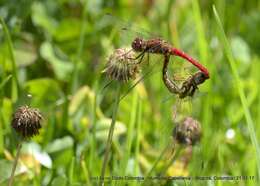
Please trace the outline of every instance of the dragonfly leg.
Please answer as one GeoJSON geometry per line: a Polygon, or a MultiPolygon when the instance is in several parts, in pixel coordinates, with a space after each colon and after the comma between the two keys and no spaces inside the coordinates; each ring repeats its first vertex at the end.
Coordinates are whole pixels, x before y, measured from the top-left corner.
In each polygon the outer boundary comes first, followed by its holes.
{"type": "Polygon", "coordinates": [[[196,90],[197,89],[198,89],[197,85],[192,82],[191,79],[192,78],[188,78],[185,82],[183,82],[181,89],[180,99],[181,98],[183,98],[188,96],[192,97],[194,94],[196,90]]]}
{"type": "Polygon", "coordinates": [[[145,53],[146,51],[141,52],[139,55],[136,57],[135,58],[131,58],[133,60],[136,60],[139,59],[137,63],[133,63],[134,65],[137,65],[141,63],[145,55],[145,53]],[[140,59],[139,58],[140,58],[140,59]]]}
{"type": "Polygon", "coordinates": [[[142,62],[145,55],[145,53],[143,53],[137,64],[140,64],[142,62]]]}
{"type": "Polygon", "coordinates": [[[194,94],[196,90],[197,89],[199,88],[195,85],[191,85],[193,86],[190,88],[192,88],[189,94],[187,95],[191,97],[194,95],[194,94]]]}
{"type": "Polygon", "coordinates": [[[149,66],[149,63],[150,59],[149,61],[150,57],[149,52],[147,55],[148,60],[147,58],[148,64],[149,66]]]}
{"type": "Polygon", "coordinates": [[[141,58],[139,57],[143,58],[143,57],[147,51],[145,50],[141,52],[138,56],[134,58],[135,60],[141,58]]]}
{"type": "Polygon", "coordinates": [[[184,82],[183,83],[181,87],[179,97],[181,98],[185,98],[188,94],[189,96],[189,92],[191,88],[191,86],[188,80],[187,80],[184,82]]]}

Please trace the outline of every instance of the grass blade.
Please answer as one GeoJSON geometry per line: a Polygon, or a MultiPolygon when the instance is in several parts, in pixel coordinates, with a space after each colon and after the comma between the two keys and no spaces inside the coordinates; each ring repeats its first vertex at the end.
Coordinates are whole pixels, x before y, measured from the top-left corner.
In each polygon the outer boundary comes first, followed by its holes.
{"type": "Polygon", "coordinates": [[[7,40],[7,44],[9,53],[12,66],[12,77],[13,75],[12,82],[12,102],[15,103],[18,97],[19,88],[18,75],[15,59],[13,51],[13,47],[11,37],[7,27],[3,19],[0,16],[0,22],[3,28],[4,33],[5,37],[7,40]]]}
{"type": "Polygon", "coordinates": [[[235,60],[233,56],[232,51],[226,36],[223,28],[222,23],[215,7],[216,6],[213,6],[213,10],[215,17],[219,30],[221,43],[223,43],[224,49],[224,51],[228,59],[229,65],[230,63],[232,73],[235,80],[236,86],[239,93],[240,100],[242,105],[246,121],[250,136],[250,138],[256,153],[257,163],[258,175],[260,179],[260,150],[255,131],[254,123],[250,112],[248,107],[248,103],[243,89],[239,75],[237,70],[237,66],[235,60]]]}
{"type": "Polygon", "coordinates": [[[130,158],[131,154],[131,148],[133,143],[134,133],[134,124],[135,124],[137,119],[138,101],[138,94],[135,90],[133,98],[132,107],[133,108],[131,114],[130,118],[131,118],[129,123],[127,135],[126,150],[126,152],[122,162],[121,173],[121,175],[126,175],[126,170],[129,158],[130,158]]]}
{"type": "Polygon", "coordinates": [[[12,75],[7,76],[1,83],[0,86],[0,91],[12,77],[12,75]]]}
{"type": "Polygon", "coordinates": [[[115,126],[117,114],[118,109],[120,101],[120,84],[118,84],[116,96],[116,99],[113,112],[112,119],[111,123],[107,140],[105,152],[103,163],[102,167],[100,180],[99,185],[102,186],[104,183],[104,179],[106,167],[109,159],[109,156],[111,148],[113,138],[113,134],[115,126]]]}

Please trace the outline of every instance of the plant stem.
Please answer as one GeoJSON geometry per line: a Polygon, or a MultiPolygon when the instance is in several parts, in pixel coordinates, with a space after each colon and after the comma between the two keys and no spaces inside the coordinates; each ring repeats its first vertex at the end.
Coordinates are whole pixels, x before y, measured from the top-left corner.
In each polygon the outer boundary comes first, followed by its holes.
{"type": "MultiPolygon", "coordinates": [[[[139,173],[138,159],[140,151],[140,146],[141,130],[142,114],[142,102],[139,97],[138,100],[138,111],[137,116],[136,131],[136,135],[135,152],[135,158],[134,171],[134,175],[138,175],[139,173]]],[[[134,186],[136,184],[135,182],[134,186]]]]}
{"type": "Polygon", "coordinates": [[[120,99],[120,84],[117,85],[117,90],[115,103],[113,112],[112,119],[111,123],[107,140],[106,148],[104,158],[104,162],[103,160],[101,175],[99,185],[102,186],[104,185],[104,178],[106,167],[108,162],[109,154],[111,149],[113,134],[115,126],[117,113],[119,105],[120,99]]]}
{"type": "Polygon", "coordinates": [[[86,183],[86,185],[90,185],[89,172],[86,165],[84,158],[83,160],[80,161],[82,162],[80,162],[83,173],[86,183]]]}
{"type": "MultiPolygon", "coordinates": [[[[181,147],[183,146],[177,146],[177,148],[173,150],[175,151],[171,158],[170,159],[167,163],[162,169],[161,174],[160,172],[159,176],[162,177],[167,174],[167,171],[172,165],[179,156],[180,153],[183,148],[181,147]]],[[[159,184],[163,185],[166,185],[165,181],[166,180],[162,181],[163,182],[159,184]]]]}
{"type": "Polygon", "coordinates": [[[168,164],[166,164],[166,166],[161,170],[163,170],[161,174],[162,175],[166,174],[166,173],[169,168],[173,163],[179,156],[180,153],[183,148],[180,146],[176,149],[175,150],[174,148],[175,152],[171,158],[168,162],[168,164]]]}
{"type": "Polygon", "coordinates": [[[172,144],[168,143],[159,156],[156,160],[152,167],[145,177],[144,181],[142,185],[145,185],[148,179],[152,174],[153,170],[154,171],[158,164],[162,159],[165,154],[171,145],[172,144]]]}
{"type": "Polygon", "coordinates": [[[20,141],[17,146],[17,151],[14,163],[12,169],[11,175],[9,181],[8,186],[12,186],[14,178],[14,176],[17,165],[20,154],[20,152],[22,145],[22,141],[20,141]]]}

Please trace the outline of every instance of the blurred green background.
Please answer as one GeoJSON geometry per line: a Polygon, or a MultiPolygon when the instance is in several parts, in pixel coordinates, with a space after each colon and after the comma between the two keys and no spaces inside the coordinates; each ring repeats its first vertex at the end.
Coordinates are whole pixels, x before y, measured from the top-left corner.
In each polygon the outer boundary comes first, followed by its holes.
{"type": "MultiPolygon", "coordinates": [[[[107,0],[46,0],[42,1],[24,0],[0,0],[0,15],[1,19],[0,32],[0,185],[6,185],[10,174],[13,159],[16,152],[17,136],[10,126],[12,114],[18,106],[26,104],[39,108],[44,116],[43,127],[39,135],[24,144],[15,179],[15,185],[98,185],[94,177],[100,175],[115,96],[116,81],[106,88],[102,89],[109,81],[105,75],[101,73],[105,66],[107,58],[115,48],[130,45],[137,32],[158,34],[166,40],[188,53],[208,68],[210,72],[210,79],[200,86],[200,95],[181,102],[167,91],[161,79],[161,73],[152,74],[132,89],[120,103],[109,162],[106,172],[106,176],[145,176],[158,159],[158,164],[150,175],[160,175],[167,161],[172,155],[171,146],[159,161],[158,157],[168,144],[173,143],[171,135],[176,122],[187,116],[192,116],[201,122],[203,135],[200,143],[194,147],[179,147],[183,150],[163,174],[169,176],[254,176],[253,180],[219,181],[210,180],[198,181],[176,181],[154,180],[146,185],[257,185],[257,177],[260,173],[260,154],[259,150],[260,126],[260,97],[259,90],[260,70],[260,1],[256,0],[156,0],[107,0]],[[120,31],[120,22],[134,31],[130,34],[120,31]],[[106,17],[106,13],[113,14],[112,20],[106,17]]],[[[141,185],[136,181],[112,181],[105,185],[141,185]]],[[[177,59],[175,72],[184,71],[183,60],[177,59]]],[[[132,85],[133,81],[123,85],[124,94],[132,85]]],[[[150,55],[152,62],[163,58],[150,55]]],[[[159,73],[163,64],[158,62],[156,68],[159,73]]]]}

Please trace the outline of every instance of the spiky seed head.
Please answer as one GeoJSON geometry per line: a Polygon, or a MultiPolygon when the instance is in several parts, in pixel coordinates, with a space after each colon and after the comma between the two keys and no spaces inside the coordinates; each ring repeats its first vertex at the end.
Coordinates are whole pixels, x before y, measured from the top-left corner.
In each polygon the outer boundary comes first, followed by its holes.
{"type": "Polygon", "coordinates": [[[39,110],[34,108],[31,108],[27,106],[20,106],[13,115],[11,126],[15,129],[17,133],[19,133],[22,137],[27,139],[33,137],[31,136],[37,135],[39,134],[39,130],[41,127],[41,123],[40,123],[43,118],[39,110]]]}
{"type": "Polygon", "coordinates": [[[199,122],[193,118],[191,117],[185,117],[181,122],[176,125],[173,131],[173,136],[176,141],[180,144],[187,145],[195,145],[198,141],[199,143],[202,134],[201,131],[201,127],[199,122]]]}
{"type": "Polygon", "coordinates": [[[106,67],[106,68],[102,71],[106,73],[109,78],[119,81],[126,82],[131,79],[135,79],[136,76],[139,72],[139,65],[136,63],[135,58],[135,53],[130,49],[124,48],[121,48],[117,49],[109,56],[106,67]]]}

